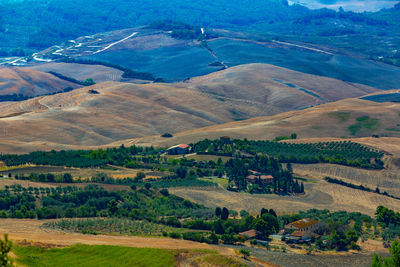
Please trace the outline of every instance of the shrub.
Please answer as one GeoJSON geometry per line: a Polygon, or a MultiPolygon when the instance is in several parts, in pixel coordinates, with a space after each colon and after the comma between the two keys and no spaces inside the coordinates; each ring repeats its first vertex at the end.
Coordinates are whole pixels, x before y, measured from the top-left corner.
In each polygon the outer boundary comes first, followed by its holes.
{"type": "Polygon", "coordinates": [[[169,191],[166,189],[161,189],[160,192],[162,195],[167,196],[169,195],[169,191]]]}
{"type": "Polygon", "coordinates": [[[206,240],[207,243],[212,244],[218,244],[219,242],[219,240],[216,234],[215,233],[211,233],[206,240]]]}
{"type": "Polygon", "coordinates": [[[181,238],[181,234],[176,232],[171,232],[170,234],[169,232],[169,237],[176,239],[180,239],[181,238]]]}
{"type": "Polygon", "coordinates": [[[6,234],[4,234],[4,240],[0,240],[0,266],[9,267],[10,267],[14,266],[11,259],[8,254],[11,251],[12,247],[12,243],[9,239],[8,241],[8,235],[6,234]]]}
{"type": "Polygon", "coordinates": [[[151,184],[150,183],[146,183],[145,186],[145,187],[148,191],[151,187],[151,184]]]}
{"type": "Polygon", "coordinates": [[[183,239],[188,240],[199,242],[205,242],[205,236],[204,238],[203,233],[193,232],[185,232],[187,233],[183,233],[182,236],[183,239]]]}
{"type": "Polygon", "coordinates": [[[161,137],[166,138],[172,138],[173,136],[173,135],[169,133],[165,133],[161,135],[161,137]]]}
{"type": "Polygon", "coordinates": [[[240,249],[240,254],[242,254],[243,258],[247,259],[250,255],[250,251],[246,249],[240,249]]]}

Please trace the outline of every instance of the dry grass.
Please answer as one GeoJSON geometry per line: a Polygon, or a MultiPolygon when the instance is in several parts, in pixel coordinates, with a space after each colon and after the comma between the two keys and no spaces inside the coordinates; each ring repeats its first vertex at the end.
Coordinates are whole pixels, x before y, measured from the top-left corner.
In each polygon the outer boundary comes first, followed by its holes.
{"type": "Polygon", "coordinates": [[[390,128],[398,122],[398,114],[400,111],[400,103],[378,103],[357,99],[347,99],[302,110],[287,112],[272,116],[255,118],[243,121],[232,122],[198,129],[185,131],[175,134],[173,138],[166,139],[155,136],[147,137],[134,141],[139,144],[150,145],[168,145],[172,144],[196,142],[205,138],[213,139],[223,136],[228,136],[241,139],[245,138],[252,139],[271,140],[277,136],[288,135],[295,132],[300,140],[295,142],[300,142],[309,140],[316,141],[332,140],[332,136],[337,140],[349,140],[343,137],[352,137],[350,140],[355,141],[383,149],[388,152],[395,149],[389,144],[394,144],[398,153],[400,151],[399,146],[400,132],[389,132],[384,129],[390,128]],[[379,120],[379,129],[363,129],[358,133],[359,137],[366,136],[370,136],[373,134],[389,136],[384,138],[365,138],[355,139],[357,136],[352,136],[349,130],[349,126],[355,124],[357,118],[363,116],[368,116],[379,120]],[[339,110],[344,111],[349,113],[349,119],[342,123],[339,118],[329,115],[339,110]]]}
{"type": "MultiPolygon", "coordinates": [[[[138,85],[126,83],[108,82],[97,84],[89,88],[82,88],[66,93],[32,99],[16,103],[0,103],[0,127],[5,130],[0,133],[0,151],[18,153],[42,149],[63,149],[107,145],[139,137],[157,135],[166,132],[174,133],[232,121],[282,113],[324,103],[318,98],[272,79],[282,79],[315,91],[328,101],[333,101],[345,97],[354,97],[377,91],[376,89],[296,72],[266,64],[250,64],[232,68],[182,83],[170,84],[152,84],[138,85]],[[99,94],[88,94],[89,89],[97,90],[99,94]]],[[[312,121],[321,120],[321,109],[329,111],[339,107],[322,105],[310,110],[315,110],[311,114],[314,118],[309,117],[310,112],[302,111],[281,114],[277,117],[263,118],[206,129],[201,129],[188,135],[185,140],[194,141],[200,138],[224,135],[231,135],[252,138],[262,138],[291,133],[300,117],[312,121]]],[[[144,142],[155,143],[165,141],[165,139],[149,138],[144,142]]],[[[299,129],[299,134],[308,131],[313,124],[306,125],[299,129]]],[[[335,118],[327,117],[331,124],[335,124],[335,118]]],[[[171,138],[169,142],[177,142],[176,138],[171,138]]],[[[185,133],[176,135],[182,139],[185,133]]],[[[352,102],[347,108],[355,107],[352,102]]]]}
{"type": "Polygon", "coordinates": [[[87,235],[46,229],[42,229],[41,226],[44,222],[52,221],[54,220],[39,220],[17,219],[0,219],[0,233],[8,233],[11,240],[19,242],[25,242],[24,240],[46,244],[51,244],[59,246],[69,246],[74,244],[103,245],[116,245],[133,247],[161,248],[166,249],[214,249],[214,246],[190,241],[165,238],[153,238],[143,237],[127,236],[87,235]]]}
{"type": "Polygon", "coordinates": [[[382,192],[385,191],[396,196],[400,196],[400,173],[395,170],[367,170],[332,164],[292,164],[295,175],[302,177],[314,178],[320,180],[327,176],[345,181],[351,183],[359,185],[364,185],[374,190],[378,186],[382,192]]]}
{"type": "Polygon", "coordinates": [[[330,184],[324,181],[320,181],[312,184],[305,184],[306,195],[302,196],[290,196],[266,195],[252,194],[231,192],[220,188],[216,189],[203,188],[171,188],[168,190],[172,193],[190,200],[210,207],[223,206],[233,210],[239,211],[243,209],[248,210],[255,213],[260,211],[263,208],[273,208],[279,213],[294,213],[300,210],[306,210],[314,208],[321,209],[328,209],[332,211],[336,211],[343,210],[351,212],[361,212],[373,216],[378,205],[383,205],[399,212],[400,200],[395,199],[372,193],[353,189],[334,184],[330,184]]]}
{"type": "Polygon", "coordinates": [[[108,81],[121,81],[123,80],[121,76],[123,72],[119,70],[107,67],[100,65],[89,65],[70,63],[56,63],[52,62],[52,63],[41,64],[32,66],[26,68],[43,72],[48,72],[52,71],[65,75],[63,76],[71,77],[77,80],[82,81],[86,80],[87,78],[91,78],[97,83],[108,81]]]}
{"type": "Polygon", "coordinates": [[[18,94],[23,93],[24,95],[33,96],[40,95],[62,91],[64,89],[68,87],[76,88],[77,85],[60,79],[50,74],[43,72],[22,68],[14,67],[16,68],[11,68],[0,66],[0,90],[2,95],[7,95],[18,94]]]}

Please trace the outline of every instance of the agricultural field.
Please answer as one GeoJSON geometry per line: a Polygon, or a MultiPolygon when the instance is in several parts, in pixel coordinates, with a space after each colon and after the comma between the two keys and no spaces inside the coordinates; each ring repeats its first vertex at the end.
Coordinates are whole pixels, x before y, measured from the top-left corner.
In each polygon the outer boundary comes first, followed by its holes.
{"type": "Polygon", "coordinates": [[[29,267],[43,267],[57,266],[55,267],[70,266],[94,267],[101,266],[109,267],[116,266],[158,266],[162,267],[175,266],[185,266],[188,264],[198,266],[229,266],[236,267],[257,266],[248,264],[238,257],[222,255],[214,250],[191,250],[187,249],[183,250],[159,249],[149,248],[138,248],[104,245],[83,245],[79,244],[68,247],[47,249],[35,246],[16,246],[13,251],[16,257],[16,263],[29,267]]]}
{"type": "Polygon", "coordinates": [[[306,210],[314,208],[319,209],[326,209],[334,211],[344,210],[347,211],[356,211],[373,216],[378,205],[384,205],[398,211],[400,206],[400,201],[392,198],[345,187],[339,185],[331,184],[325,181],[321,181],[316,183],[305,183],[305,190],[307,193],[303,196],[288,196],[266,195],[233,192],[219,188],[215,189],[207,188],[170,188],[169,191],[173,194],[183,197],[197,203],[207,206],[224,206],[235,211],[246,210],[254,213],[263,208],[272,208],[279,213],[294,213],[300,210],[306,210]]]}
{"type": "Polygon", "coordinates": [[[338,142],[329,142],[307,143],[300,144],[283,142],[276,142],[280,140],[296,139],[297,134],[292,134],[292,137],[284,136],[276,137],[276,141],[264,141],[234,140],[227,142],[220,140],[204,140],[193,144],[193,150],[200,154],[223,155],[233,155],[236,153],[245,153],[249,155],[255,155],[262,153],[276,158],[281,162],[304,163],[310,163],[325,162],[334,163],[356,167],[371,169],[382,169],[384,164],[382,160],[384,153],[375,149],[361,145],[357,143],[348,141],[338,142]]]}
{"type": "Polygon", "coordinates": [[[400,196],[400,174],[394,170],[365,170],[357,168],[352,168],[347,166],[343,166],[332,164],[292,164],[295,175],[303,177],[315,178],[320,180],[325,177],[333,177],[348,182],[369,187],[373,189],[378,187],[382,192],[385,191],[396,196],[400,196]]]}
{"type": "Polygon", "coordinates": [[[10,233],[10,238],[14,243],[14,259],[17,263],[26,266],[72,266],[98,266],[100,260],[102,266],[149,266],[148,261],[153,266],[183,266],[180,264],[194,262],[201,266],[232,266],[242,267],[249,266],[258,266],[248,261],[244,261],[238,257],[233,249],[220,246],[213,246],[202,243],[178,239],[113,235],[93,235],[56,230],[42,227],[43,223],[54,223],[54,220],[29,220],[1,219],[0,231],[10,233]],[[120,255],[127,255],[126,262],[120,261],[120,255]]]}
{"type": "Polygon", "coordinates": [[[79,168],[58,166],[42,165],[37,166],[33,165],[20,166],[9,166],[0,168],[0,175],[6,176],[10,174],[10,172],[12,176],[19,175],[28,175],[32,173],[41,174],[46,174],[51,173],[55,175],[60,175],[65,173],[69,173],[75,178],[86,178],[98,175],[104,174],[117,179],[119,178],[136,177],[137,172],[141,171],[147,173],[151,176],[158,177],[159,175],[152,172],[148,170],[137,170],[129,169],[117,166],[105,166],[102,168],[79,168]]]}
{"type": "Polygon", "coordinates": [[[168,82],[179,81],[198,76],[205,75],[218,70],[219,69],[208,65],[215,61],[215,59],[207,50],[197,45],[188,46],[182,45],[176,45],[178,46],[167,47],[163,47],[147,50],[134,50],[106,51],[103,53],[86,57],[85,59],[97,60],[101,61],[110,62],[116,64],[122,64],[126,67],[134,69],[143,72],[151,73],[155,76],[168,82]]]}
{"type": "MultiPolygon", "coordinates": [[[[210,48],[217,54],[220,61],[224,62],[229,66],[234,66],[239,64],[256,63],[267,63],[305,73],[333,78],[350,82],[363,84],[383,89],[395,89],[397,85],[395,77],[400,74],[399,68],[382,63],[378,63],[365,59],[355,58],[342,55],[336,55],[329,52],[322,53],[306,49],[296,49],[295,42],[287,44],[289,46],[278,47],[272,43],[258,43],[250,40],[233,40],[220,39],[209,42],[210,48]],[[395,76],[390,75],[389,73],[395,73],[395,76]],[[395,72],[386,71],[390,69],[395,72]]],[[[302,44],[300,45],[312,47],[312,45],[302,44]]]]}
{"type": "Polygon", "coordinates": [[[175,266],[175,252],[166,250],[146,248],[131,248],[115,246],[103,246],[75,245],[70,247],[46,249],[32,246],[19,246],[14,248],[13,252],[15,253],[17,263],[28,267],[73,266],[92,267],[99,266],[158,266],[162,267],[167,266],[175,266]]]}
{"type": "Polygon", "coordinates": [[[146,221],[135,221],[127,219],[111,218],[108,219],[92,218],[86,219],[65,219],[48,222],[43,224],[43,228],[82,233],[93,234],[125,235],[142,236],[162,236],[163,232],[181,231],[181,229],[171,227],[146,221]]]}
{"type": "MultiPolygon", "coordinates": [[[[323,254],[315,254],[311,256],[302,254],[271,252],[264,249],[256,248],[249,248],[252,255],[257,258],[262,260],[266,260],[272,264],[275,264],[281,266],[293,267],[304,266],[314,266],[327,267],[346,266],[369,267],[371,263],[371,259],[374,253],[370,252],[359,253],[355,255],[339,253],[323,254]]],[[[379,254],[387,256],[388,253],[379,253],[379,254]]]]}

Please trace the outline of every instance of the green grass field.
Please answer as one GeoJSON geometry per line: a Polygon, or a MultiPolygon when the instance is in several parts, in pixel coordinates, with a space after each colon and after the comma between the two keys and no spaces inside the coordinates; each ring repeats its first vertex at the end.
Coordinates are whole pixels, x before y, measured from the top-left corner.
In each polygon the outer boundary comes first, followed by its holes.
{"type": "Polygon", "coordinates": [[[96,267],[101,266],[116,266],[120,267],[125,266],[161,266],[159,267],[175,266],[175,252],[167,250],[146,248],[136,248],[113,246],[103,246],[75,245],[67,248],[61,248],[45,249],[31,246],[21,247],[15,247],[13,250],[17,257],[16,263],[31,267],[43,267],[50,266],[54,267],[63,266],[81,266],[88,267],[92,266],[96,267]]]}
{"type": "Polygon", "coordinates": [[[373,118],[368,117],[370,116],[364,116],[356,118],[356,123],[349,126],[349,130],[351,134],[353,136],[363,130],[368,130],[372,132],[373,132],[379,129],[380,122],[379,119],[373,118]]]}
{"type": "Polygon", "coordinates": [[[207,181],[208,182],[212,182],[216,184],[218,184],[224,187],[227,187],[229,183],[228,179],[224,178],[211,177],[209,178],[199,178],[199,180],[207,181]]]}

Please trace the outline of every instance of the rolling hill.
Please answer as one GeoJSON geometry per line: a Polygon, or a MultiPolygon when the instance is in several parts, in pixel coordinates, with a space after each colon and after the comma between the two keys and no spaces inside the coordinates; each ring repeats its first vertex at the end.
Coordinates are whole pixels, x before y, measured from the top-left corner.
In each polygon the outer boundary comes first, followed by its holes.
{"type": "Polygon", "coordinates": [[[347,83],[328,78],[304,74],[269,65],[259,64],[249,64],[235,67],[202,77],[195,78],[188,81],[172,84],[159,83],[137,84],[114,82],[106,82],[89,87],[81,88],[65,93],[40,97],[20,102],[8,102],[0,104],[0,127],[4,130],[0,134],[2,151],[27,151],[52,148],[59,149],[76,146],[94,146],[105,145],[123,140],[162,134],[166,132],[174,133],[219,124],[263,116],[269,116],[294,110],[305,112],[311,109],[302,110],[308,107],[322,104],[346,97],[358,97],[370,93],[379,92],[381,90],[361,85],[347,83]]]}
{"type": "MultiPolygon", "coordinates": [[[[168,82],[175,82],[198,76],[206,75],[222,69],[250,63],[266,63],[310,74],[328,77],[349,82],[362,84],[382,89],[396,89],[400,78],[400,67],[376,61],[370,59],[377,55],[385,55],[383,51],[378,51],[372,56],[360,53],[351,52],[347,49],[340,49],[340,44],[335,44],[331,40],[324,44],[319,44],[303,38],[292,41],[283,41],[279,38],[249,33],[197,27],[178,23],[170,25],[166,23],[159,25],[125,29],[84,36],[61,43],[25,57],[0,59],[0,64],[17,65],[23,65],[36,70],[45,71],[54,71],[78,79],[93,78],[96,82],[109,81],[123,81],[115,68],[96,65],[70,64],[59,62],[69,60],[76,63],[90,60],[93,64],[98,63],[118,65],[138,72],[147,73],[168,82]],[[184,31],[178,27],[185,27],[190,30],[184,31]]],[[[386,41],[396,47],[397,39],[386,41]]],[[[371,43],[380,41],[371,39],[371,43]]]]}
{"type": "MultiPolygon", "coordinates": [[[[212,139],[227,136],[234,138],[263,139],[272,139],[277,136],[288,135],[295,132],[299,138],[318,138],[313,141],[321,140],[325,137],[348,138],[379,136],[384,137],[400,137],[400,129],[399,125],[400,115],[400,104],[391,102],[380,103],[354,98],[325,104],[303,110],[291,111],[272,116],[262,117],[255,118],[243,121],[231,122],[220,125],[215,125],[199,129],[186,131],[175,134],[173,138],[148,137],[140,140],[140,143],[166,145],[180,143],[187,143],[208,138],[212,139]]],[[[378,140],[382,140],[379,138],[372,138],[378,140]]],[[[393,139],[395,144],[397,139],[393,139]]],[[[378,142],[368,142],[373,144],[378,142]]]]}
{"type": "Polygon", "coordinates": [[[79,85],[60,79],[50,74],[24,68],[12,67],[14,68],[0,67],[0,95],[7,95],[20,94],[26,96],[32,97],[33,96],[42,95],[59,92],[63,91],[66,87],[77,88],[79,85]]]}

